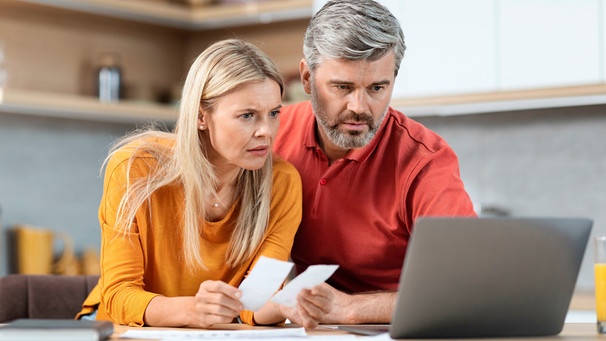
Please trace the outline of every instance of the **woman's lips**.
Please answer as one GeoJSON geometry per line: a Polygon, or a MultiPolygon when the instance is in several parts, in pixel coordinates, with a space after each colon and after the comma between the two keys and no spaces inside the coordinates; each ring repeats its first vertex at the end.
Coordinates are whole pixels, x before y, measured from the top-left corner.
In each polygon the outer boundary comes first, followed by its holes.
{"type": "Polygon", "coordinates": [[[248,149],[248,152],[252,153],[253,155],[260,156],[266,156],[269,151],[269,147],[267,146],[261,146],[250,149],[248,149]]]}

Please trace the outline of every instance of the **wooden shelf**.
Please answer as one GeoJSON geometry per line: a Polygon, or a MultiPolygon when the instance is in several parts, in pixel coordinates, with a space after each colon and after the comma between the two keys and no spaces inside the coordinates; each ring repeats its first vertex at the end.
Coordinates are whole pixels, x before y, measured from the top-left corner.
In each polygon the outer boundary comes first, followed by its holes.
{"type": "Polygon", "coordinates": [[[159,122],[172,123],[176,121],[178,109],[169,106],[151,103],[145,103],[133,101],[124,101],[108,103],[103,103],[94,97],[22,90],[6,90],[0,94],[0,113],[19,114],[74,119],[92,121],[132,124],[153,121],[159,122]]]}
{"type": "Polygon", "coordinates": [[[20,0],[25,2],[107,16],[171,27],[193,31],[197,31],[238,26],[310,18],[312,14],[313,0],[276,0],[249,2],[241,4],[223,5],[191,6],[168,1],[131,0],[20,0]]]}
{"type": "MultiPolygon", "coordinates": [[[[606,83],[580,86],[497,92],[452,96],[417,98],[393,99],[390,105],[411,117],[464,115],[524,110],[606,104],[606,83]]],[[[175,123],[178,113],[178,108],[158,104],[133,101],[122,101],[114,103],[101,103],[97,98],[66,94],[8,89],[0,99],[0,113],[18,114],[121,123],[137,123],[153,121],[169,123],[175,123]]]]}
{"type": "Polygon", "coordinates": [[[448,116],[526,110],[606,104],[606,83],[573,86],[521,90],[489,92],[459,95],[393,99],[390,105],[411,117],[430,116],[448,116]]]}

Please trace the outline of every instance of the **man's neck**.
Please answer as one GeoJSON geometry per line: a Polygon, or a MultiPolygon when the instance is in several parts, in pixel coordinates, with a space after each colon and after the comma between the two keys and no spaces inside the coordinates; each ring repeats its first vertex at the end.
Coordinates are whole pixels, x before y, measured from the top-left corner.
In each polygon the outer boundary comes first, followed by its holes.
{"type": "Polygon", "coordinates": [[[316,136],[321,149],[323,150],[329,160],[329,164],[331,164],[336,160],[344,158],[352,149],[345,149],[341,148],[330,141],[330,140],[322,129],[316,125],[316,136]]]}

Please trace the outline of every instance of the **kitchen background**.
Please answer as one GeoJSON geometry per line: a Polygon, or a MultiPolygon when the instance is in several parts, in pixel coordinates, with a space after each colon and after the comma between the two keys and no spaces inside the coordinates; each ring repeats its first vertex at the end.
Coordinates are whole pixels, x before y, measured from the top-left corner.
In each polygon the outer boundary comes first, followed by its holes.
{"type": "MultiPolygon", "coordinates": [[[[74,240],[76,254],[99,247],[97,210],[102,188],[100,166],[113,140],[151,121],[170,127],[175,120],[178,89],[191,60],[211,42],[224,37],[243,37],[261,46],[274,60],[287,80],[291,80],[287,101],[302,99],[296,78],[303,34],[310,16],[324,1],[298,0],[236,1],[207,5],[188,4],[188,0],[130,0],[127,5],[119,0],[60,0],[49,6],[41,1],[0,1],[0,118],[0,276],[14,270],[8,251],[15,246],[9,235],[15,225],[25,224],[68,233],[74,240]],[[124,82],[121,101],[101,104],[95,97],[95,77],[102,54],[116,53],[124,82]],[[7,72],[6,83],[2,85],[2,70],[7,72]]],[[[605,0],[382,0],[402,21],[408,48],[397,82],[392,104],[445,137],[459,155],[462,176],[480,214],[523,216],[582,216],[594,219],[593,235],[606,233],[606,52],[605,0]]],[[[593,290],[592,256],[594,248],[589,243],[577,287],[581,290],[593,290]]],[[[64,247],[59,241],[55,246],[57,254],[64,247]]]]}

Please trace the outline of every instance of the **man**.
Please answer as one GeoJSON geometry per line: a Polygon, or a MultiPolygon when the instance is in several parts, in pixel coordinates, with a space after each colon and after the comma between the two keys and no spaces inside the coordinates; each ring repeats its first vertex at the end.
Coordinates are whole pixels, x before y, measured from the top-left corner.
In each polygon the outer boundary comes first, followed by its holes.
{"type": "Polygon", "coordinates": [[[281,127],[275,142],[276,153],[293,163],[301,173],[303,184],[303,219],[296,236],[291,256],[299,272],[313,264],[338,264],[341,268],[326,282],[333,287],[333,308],[322,323],[387,323],[391,320],[403,259],[415,219],[421,216],[476,216],[471,201],[460,178],[457,156],[441,137],[389,106],[395,79],[405,50],[404,37],[398,21],[386,8],[372,0],[329,1],[311,20],[305,35],[304,58],[300,63],[300,75],[305,91],[311,95],[311,101],[284,107],[281,112],[281,127]]]}

